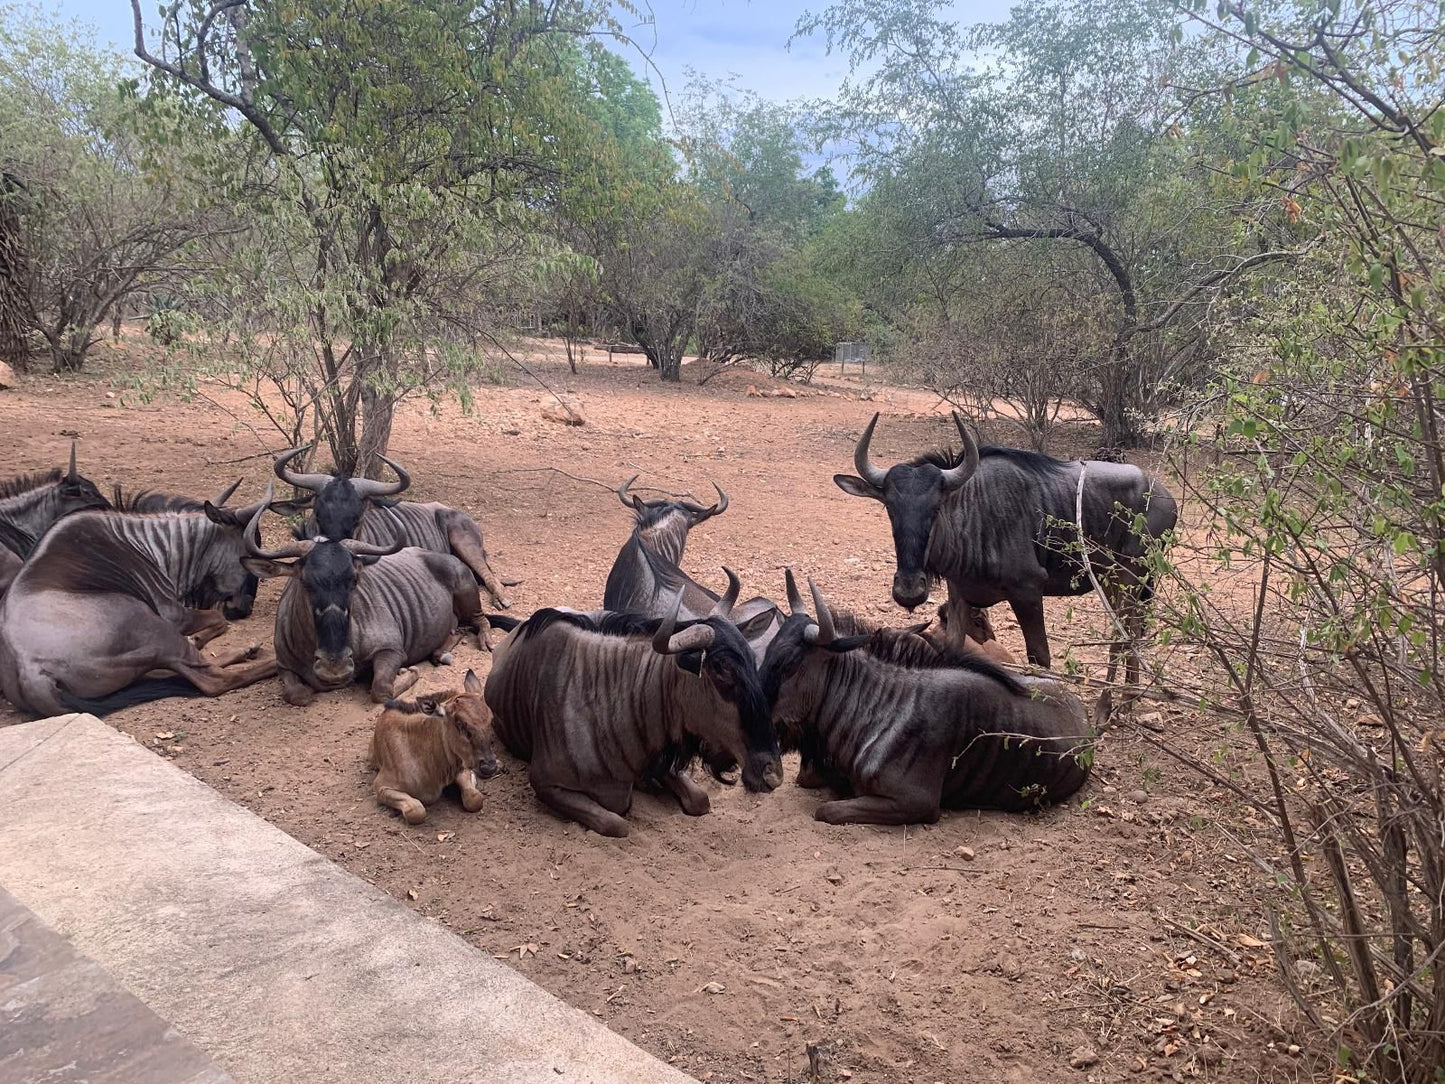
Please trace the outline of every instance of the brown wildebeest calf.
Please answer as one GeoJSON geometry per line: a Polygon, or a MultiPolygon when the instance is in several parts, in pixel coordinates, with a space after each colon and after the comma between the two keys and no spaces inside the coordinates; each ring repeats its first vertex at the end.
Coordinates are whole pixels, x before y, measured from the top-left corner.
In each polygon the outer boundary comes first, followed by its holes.
{"type": "Polygon", "coordinates": [[[370,761],[378,770],[372,787],[379,803],[397,809],[410,825],[424,822],[427,805],[437,801],[448,784],[458,785],[464,810],[475,813],[482,808],[483,796],[477,785],[477,778],[490,778],[500,771],[489,741],[491,713],[483,697],[483,685],[472,670],[466,672],[463,691],[420,697],[413,701],[390,700],[377,722],[371,744],[370,761]]]}

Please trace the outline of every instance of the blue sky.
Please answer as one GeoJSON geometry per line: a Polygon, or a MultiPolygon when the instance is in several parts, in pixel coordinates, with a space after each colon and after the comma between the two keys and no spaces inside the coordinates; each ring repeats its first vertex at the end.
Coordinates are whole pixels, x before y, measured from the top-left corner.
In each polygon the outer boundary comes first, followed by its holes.
{"type": "MultiPolygon", "coordinates": [[[[660,93],[663,85],[674,96],[683,91],[689,67],[711,78],[729,79],[740,87],[777,100],[831,96],[847,73],[847,58],[827,55],[817,38],[787,45],[794,26],[805,10],[826,7],[826,0],[657,0],[643,0],[637,6],[653,11],[654,25],[636,25],[632,31],[641,50],[650,56],[653,72],[635,51],[621,50],[637,70],[646,73],[660,93]]],[[[95,25],[102,40],[108,40],[130,53],[131,17],[129,0],[50,0],[63,14],[78,17],[95,25]]],[[[960,21],[997,20],[1006,14],[1011,0],[960,0],[954,5],[960,21]]],[[[153,25],[157,0],[143,0],[142,11],[153,25]]]]}

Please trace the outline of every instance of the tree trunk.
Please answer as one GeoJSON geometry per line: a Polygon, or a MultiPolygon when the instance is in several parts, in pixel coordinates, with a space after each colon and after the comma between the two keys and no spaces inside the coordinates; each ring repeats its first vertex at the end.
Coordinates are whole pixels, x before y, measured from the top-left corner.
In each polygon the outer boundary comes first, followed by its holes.
{"type": "Polygon", "coordinates": [[[25,372],[28,366],[29,349],[27,335],[30,307],[28,296],[28,267],[22,241],[17,203],[21,189],[19,181],[8,173],[0,173],[0,361],[10,365],[18,372],[25,372]]]}
{"type": "Polygon", "coordinates": [[[1094,409],[1103,429],[1103,446],[1111,448],[1134,448],[1141,443],[1143,435],[1142,419],[1139,415],[1131,393],[1134,376],[1126,343],[1115,347],[1101,374],[1098,401],[1094,409]]]}
{"type": "Polygon", "coordinates": [[[657,363],[660,372],[660,376],[663,381],[674,382],[680,382],[681,378],[682,349],[674,350],[669,349],[662,352],[657,363]]]}
{"type": "Polygon", "coordinates": [[[357,461],[351,471],[372,479],[380,478],[385,467],[378,457],[387,453],[393,423],[395,402],[389,393],[368,386],[362,390],[361,403],[361,431],[357,443],[357,461]]]}

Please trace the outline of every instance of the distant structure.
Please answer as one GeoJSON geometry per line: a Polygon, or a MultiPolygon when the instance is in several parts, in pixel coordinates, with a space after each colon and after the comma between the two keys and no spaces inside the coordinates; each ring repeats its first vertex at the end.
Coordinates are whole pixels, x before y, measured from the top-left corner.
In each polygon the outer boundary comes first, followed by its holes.
{"type": "Polygon", "coordinates": [[[840,342],[835,344],[835,360],[839,365],[840,374],[845,372],[849,363],[857,363],[861,374],[866,376],[866,364],[870,356],[870,348],[866,342],[840,342]]]}

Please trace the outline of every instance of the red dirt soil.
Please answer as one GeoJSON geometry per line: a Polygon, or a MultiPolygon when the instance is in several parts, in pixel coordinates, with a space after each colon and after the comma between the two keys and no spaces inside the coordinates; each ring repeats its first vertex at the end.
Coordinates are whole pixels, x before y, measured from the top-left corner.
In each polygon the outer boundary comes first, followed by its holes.
{"type": "MultiPolygon", "coordinates": [[[[1290,1016],[1261,937],[1259,911],[1228,841],[1212,828],[1226,797],[1176,769],[1132,725],[1112,729],[1099,743],[1093,779],[1071,802],[1037,816],[952,812],[930,828],[833,827],[811,819],[821,796],[788,783],[767,797],[705,781],[713,813],[690,819],[670,799],[638,794],[627,840],[604,840],[550,814],[532,797],[524,765],[498,749],[509,773],[484,783],[485,809],[471,816],[448,794],[415,829],[373,801],[364,757],[376,712],[361,687],[294,709],[270,682],[214,700],[170,700],[126,710],[108,720],[200,779],[681,1069],[707,1081],[1003,1082],[1293,1078],[1304,1072],[1289,1045],[1290,1016]],[[1178,931],[1203,922],[1224,951],[1178,931]]],[[[723,562],[739,571],[745,593],[781,596],[783,565],[815,577],[832,603],[896,625],[907,619],[888,599],[892,546],[881,507],[840,493],[831,475],[851,469],[852,444],[874,410],[883,411],[873,457],[894,460],[950,438],[951,426],[933,396],[830,376],[791,399],[767,394],[777,383],[747,372],[663,386],[636,357],[596,358],[573,377],[556,353],[537,347],[530,364],[587,417],[580,428],[543,419],[551,396],[518,374],[510,387],[480,386],[470,416],[448,401],[403,407],[390,452],[414,473],[414,499],[438,499],[468,510],[482,524],[494,569],[525,581],[511,592],[518,615],[548,604],[593,608],[631,519],[609,490],[547,469],[617,485],[635,473],[647,485],[707,498],[714,478],[732,495],[732,509],[693,533],[684,564],[699,579],[721,588],[723,562]]],[[[62,464],[76,432],[82,472],[98,483],[208,495],[244,474],[237,503],[258,499],[267,476],[278,441],[238,399],[136,402],[128,386],[125,347],[99,350],[92,375],[66,380],[33,376],[0,397],[0,422],[9,434],[0,475],[62,464]]],[[[1102,661],[1105,618],[1091,599],[1051,601],[1047,610],[1056,659],[1071,653],[1091,671],[1102,661]]],[[[264,583],[255,613],[214,646],[269,638],[280,585],[264,583]]],[[[459,687],[466,666],[485,676],[489,656],[464,645],[453,668],[423,667],[419,691],[459,687]]],[[[1206,722],[1167,707],[1162,723],[1215,741],[1206,722]]],[[[1022,659],[1022,643],[1007,607],[993,610],[1001,640],[1022,659]]],[[[1088,453],[1089,431],[1072,428],[1055,441],[1054,454],[1088,453]]],[[[20,718],[0,703],[0,725],[20,718]]]]}

